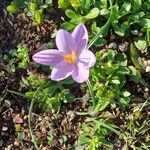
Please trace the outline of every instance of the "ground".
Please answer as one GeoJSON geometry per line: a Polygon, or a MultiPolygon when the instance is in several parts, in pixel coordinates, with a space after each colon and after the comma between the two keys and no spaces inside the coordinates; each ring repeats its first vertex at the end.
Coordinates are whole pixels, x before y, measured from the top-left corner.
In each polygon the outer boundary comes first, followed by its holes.
{"type": "MultiPolygon", "coordinates": [[[[35,148],[31,141],[31,137],[28,126],[28,114],[30,103],[27,99],[9,92],[7,91],[10,90],[16,91],[24,93],[26,89],[20,88],[20,82],[22,78],[28,76],[29,70],[47,78],[47,74],[38,70],[32,65],[26,70],[17,68],[15,72],[7,73],[0,78],[0,119],[0,149],[11,150],[31,150],[35,148]],[[6,103],[4,106],[4,100],[9,100],[10,106],[6,108],[6,103]],[[18,136],[24,140],[19,141],[18,136]],[[20,132],[16,132],[17,129],[20,132]]],[[[60,111],[57,115],[52,109],[46,112],[40,109],[38,105],[35,104],[33,108],[31,121],[34,135],[40,139],[38,146],[41,150],[54,149],[54,150],[59,149],[63,150],[69,149],[73,149],[78,137],[81,132],[81,125],[91,116],[81,116],[76,114],[77,111],[87,111],[89,104],[87,100],[82,86],[78,85],[76,89],[71,89],[74,95],[78,99],[71,103],[63,103],[60,111]],[[52,138],[53,135],[53,141],[51,144],[49,139],[52,138]]],[[[111,134],[106,138],[115,145],[115,149],[121,150],[122,149],[132,149],[133,142],[137,147],[143,143],[149,144],[150,140],[149,127],[150,110],[149,103],[144,104],[145,101],[149,102],[150,90],[150,73],[143,73],[142,76],[148,84],[144,86],[144,85],[137,84],[127,79],[126,87],[132,95],[132,99],[128,108],[121,109],[111,104],[106,110],[97,114],[97,118],[99,118],[113,121],[126,135],[122,137],[112,134],[111,134]]],[[[5,8],[9,4],[11,0],[3,0],[0,5],[0,58],[1,56],[0,68],[3,70],[6,64],[2,59],[3,54],[8,54],[11,49],[16,48],[17,45],[21,43],[25,44],[29,51],[30,60],[32,59],[32,55],[41,49],[43,49],[43,44],[52,41],[55,47],[55,43],[54,38],[51,37],[52,33],[60,27],[60,23],[64,21],[60,18],[65,14],[60,10],[55,10],[50,14],[47,15],[49,22],[43,22],[41,26],[37,26],[27,17],[25,11],[14,15],[7,12],[5,8]]],[[[127,38],[119,39],[114,35],[107,37],[108,41],[106,45],[100,49],[105,50],[116,45],[115,49],[121,52],[123,46],[126,54],[128,54],[128,49],[131,39],[127,38]]],[[[145,58],[149,57],[146,54],[145,58]]]]}

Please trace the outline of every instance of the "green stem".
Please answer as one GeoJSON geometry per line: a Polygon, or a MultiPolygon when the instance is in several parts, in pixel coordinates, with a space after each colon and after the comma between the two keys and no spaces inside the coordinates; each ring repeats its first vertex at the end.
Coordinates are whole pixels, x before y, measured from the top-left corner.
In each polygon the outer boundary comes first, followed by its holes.
{"type": "Polygon", "coordinates": [[[36,92],[35,92],[30,105],[28,117],[28,123],[29,129],[31,136],[33,142],[36,150],[40,150],[39,149],[36,142],[35,137],[34,137],[31,125],[31,115],[34,103],[35,99],[35,96],[37,92],[39,89],[37,89],[36,92]]]}
{"type": "MultiPolygon", "coordinates": [[[[31,115],[34,103],[35,99],[35,97],[40,88],[38,88],[34,94],[33,98],[32,98],[29,110],[28,117],[28,121],[29,131],[31,135],[32,140],[34,144],[36,150],[40,150],[39,149],[36,142],[35,138],[32,131],[31,122],[31,115]]],[[[27,99],[31,97],[26,96],[23,94],[21,94],[17,92],[9,90],[6,90],[9,92],[13,94],[14,94],[24,97],[22,98],[27,98],[27,99]]]]}
{"type": "Polygon", "coordinates": [[[110,9],[110,15],[106,23],[105,24],[100,30],[97,34],[90,42],[88,45],[87,49],[89,49],[100,36],[106,31],[108,32],[108,28],[109,28],[112,14],[112,0],[109,0],[110,6],[111,11],[110,9]]]}
{"type": "Polygon", "coordinates": [[[92,101],[93,105],[93,109],[95,109],[96,103],[94,95],[92,88],[92,86],[90,80],[87,80],[86,82],[88,86],[89,91],[92,101]]]}

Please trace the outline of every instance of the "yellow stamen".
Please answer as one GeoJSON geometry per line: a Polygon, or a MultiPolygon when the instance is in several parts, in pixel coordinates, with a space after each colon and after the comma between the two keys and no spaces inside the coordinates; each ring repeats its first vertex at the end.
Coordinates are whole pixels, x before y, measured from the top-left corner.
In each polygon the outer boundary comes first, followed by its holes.
{"type": "Polygon", "coordinates": [[[76,56],[74,52],[73,52],[71,53],[70,53],[64,56],[64,59],[66,62],[71,64],[76,62],[76,56]]]}

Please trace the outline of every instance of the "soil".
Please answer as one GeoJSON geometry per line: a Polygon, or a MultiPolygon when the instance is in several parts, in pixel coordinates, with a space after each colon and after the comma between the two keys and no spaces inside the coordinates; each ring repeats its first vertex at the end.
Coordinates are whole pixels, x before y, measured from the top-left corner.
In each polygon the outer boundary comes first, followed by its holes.
{"type": "MultiPolygon", "coordinates": [[[[27,76],[27,72],[19,69],[14,73],[8,74],[4,77],[0,78],[0,100],[1,98],[0,105],[0,149],[3,150],[34,150],[33,142],[32,144],[31,139],[31,135],[29,134],[28,121],[28,112],[30,103],[25,99],[19,96],[17,96],[8,92],[7,89],[15,91],[19,91],[20,81],[22,76],[27,76]],[[19,125],[20,131],[24,133],[25,137],[23,141],[19,141],[16,133],[16,129],[19,125]],[[3,106],[4,99],[8,99],[12,105],[8,108],[3,106]]],[[[0,61],[0,69],[2,69],[5,65],[2,59],[2,55],[7,54],[12,48],[16,48],[17,44],[24,43],[29,50],[30,57],[42,47],[44,43],[51,42],[54,44],[54,38],[51,37],[51,35],[54,31],[58,29],[62,21],[61,17],[65,17],[62,11],[57,9],[56,4],[54,10],[45,18],[50,21],[44,21],[41,26],[36,26],[27,16],[25,12],[21,12],[15,15],[10,14],[6,11],[6,7],[12,0],[1,0],[0,9],[0,61]]],[[[43,142],[39,144],[41,150],[45,150],[49,149],[54,150],[60,149],[62,150],[73,149],[73,145],[74,145],[77,138],[81,131],[81,124],[85,121],[86,117],[84,116],[77,116],[75,111],[87,111],[89,103],[81,98],[70,104],[63,104],[63,105],[59,114],[54,113],[53,110],[46,112],[42,111],[37,105],[34,106],[32,114],[32,127],[34,134],[43,142]],[[54,137],[54,142],[47,145],[48,142],[47,137],[51,135],[55,136],[54,137]],[[65,136],[67,137],[65,141],[65,136]]],[[[150,96],[150,92],[144,89],[149,87],[138,85],[130,81],[126,86],[129,90],[134,96],[130,107],[124,111],[111,107],[106,111],[109,111],[113,118],[116,125],[121,126],[125,126],[126,116],[133,114],[135,107],[135,103],[141,103],[150,96]]],[[[147,106],[142,110],[143,118],[140,118],[139,122],[143,122],[145,118],[147,121],[150,116],[150,107],[147,106]]],[[[112,139],[116,145],[116,149],[121,149],[124,144],[116,138],[112,135],[112,139]]],[[[82,97],[84,93],[80,87],[74,93],[76,97],[82,97]]],[[[148,73],[143,76],[146,81],[150,84],[150,74],[148,73]]],[[[109,42],[104,48],[106,49],[112,41],[109,36],[109,42]]],[[[99,117],[103,117],[103,113],[99,113],[99,117]]],[[[124,43],[123,39],[120,44],[124,43]]],[[[139,136],[139,141],[142,140],[139,136]]],[[[126,42],[129,43],[128,39],[126,42]]]]}

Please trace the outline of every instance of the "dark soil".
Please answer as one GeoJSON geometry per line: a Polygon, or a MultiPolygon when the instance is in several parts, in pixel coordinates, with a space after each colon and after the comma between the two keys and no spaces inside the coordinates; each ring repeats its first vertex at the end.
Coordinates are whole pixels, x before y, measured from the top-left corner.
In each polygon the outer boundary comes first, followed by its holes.
{"type": "MultiPolygon", "coordinates": [[[[28,118],[29,102],[21,97],[9,93],[7,89],[20,92],[20,81],[22,76],[27,76],[27,72],[22,70],[17,70],[15,73],[7,74],[3,77],[0,78],[0,150],[33,150],[34,148],[33,144],[31,141],[31,136],[29,133],[28,122],[28,118]],[[23,141],[18,141],[16,129],[19,124],[20,126],[20,131],[18,132],[22,132],[26,135],[23,141]],[[9,108],[3,107],[4,103],[4,100],[9,100],[11,104],[9,108]],[[18,123],[18,120],[21,120],[21,123],[18,123]]],[[[17,15],[13,15],[7,12],[5,9],[12,0],[1,0],[0,9],[0,70],[6,65],[2,59],[2,54],[8,53],[11,49],[16,47],[19,43],[25,44],[29,50],[30,57],[31,56],[42,47],[44,43],[50,42],[54,43],[54,39],[50,36],[54,31],[54,30],[58,29],[61,22],[61,16],[65,17],[61,10],[56,9],[56,3],[54,9],[50,14],[46,16],[46,20],[50,21],[44,21],[42,25],[37,26],[27,17],[25,12],[21,12],[17,15]]],[[[59,114],[55,114],[52,109],[48,112],[43,111],[36,105],[34,106],[33,111],[32,126],[34,133],[42,142],[39,146],[41,150],[54,150],[61,149],[59,150],[73,149],[73,146],[81,130],[81,125],[87,117],[83,116],[77,116],[74,111],[87,111],[88,105],[89,105],[87,101],[83,101],[83,99],[80,99],[70,104],[63,104],[62,108],[59,114]],[[54,136],[54,142],[47,145],[48,141],[47,138],[50,134],[54,136]],[[66,141],[62,143],[63,136],[67,137],[66,141]]],[[[138,85],[129,80],[128,84],[126,86],[129,90],[134,96],[132,102],[131,107],[124,111],[113,108],[110,107],[109,111],[111,114],[112,119],[114,119],[115,124],[119,126],[125,126],[127,119],[125,118],[129,115],[133,114],[134,104],[139,103],[143,103],[150,95],[149,91],[144,92],[145,88],[149,88],[150,82],[150,77],[149,72],[142,77],[147,81],[149,85],[147,87],[138,85]]],[[[148,112],[150,111],[150,107],[147,106],[142,110],[143,118],[140,118],[139,122],[142,122],[150,117],[148,112]]],[[[112,135],[112,139],[116,145],[117,141],[119,143],[116,147],[118,150],[122,148],[124,143],[120,141],[112,135]]],[[[76,90],[72,89],[76,97],[82,97],[84,93],[80,88],[76,90]]],[[[105,118],[101,112],[98,118],[105,118]]],[[[112,37],[108,37],[110,42],[107,45],[112,42],[112,37]]],[[[122,40],[118,43],[123,43],[126,41],[122,40]]],[[[109,47],[105,46],[105,50],[109,47]]],[[[115,43],[115,41],[119,41],[113,39],[115,43]]],[[[128,40],[125,42],[129,42],[128,40]]]]}

